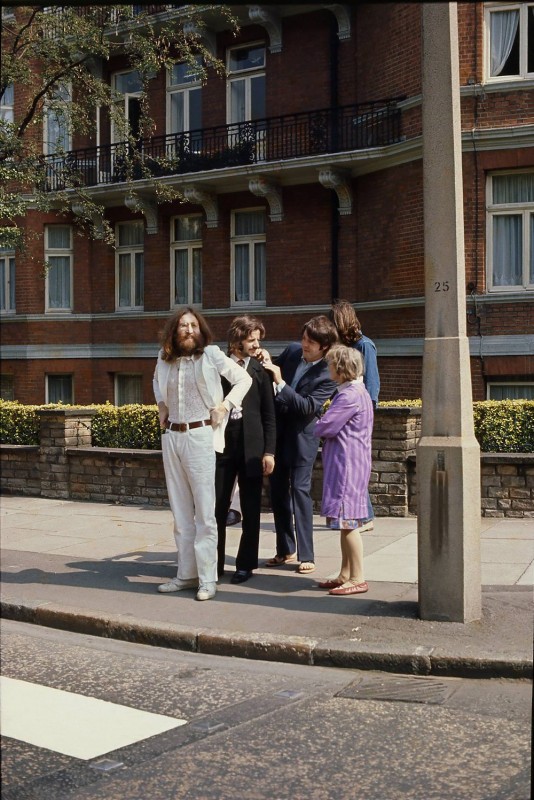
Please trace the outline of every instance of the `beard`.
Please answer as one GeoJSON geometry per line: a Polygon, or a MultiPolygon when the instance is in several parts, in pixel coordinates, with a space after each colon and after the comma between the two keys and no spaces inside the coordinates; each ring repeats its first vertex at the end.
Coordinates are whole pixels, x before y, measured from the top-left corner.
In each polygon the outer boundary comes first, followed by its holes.
{"type": "Polygon", "coordinates": [[[177,338],[178,352],[180,356],[189,356],[195,353],[202,352],[204,343],[204,341],[201,333],[179,333],[177,338]]]}

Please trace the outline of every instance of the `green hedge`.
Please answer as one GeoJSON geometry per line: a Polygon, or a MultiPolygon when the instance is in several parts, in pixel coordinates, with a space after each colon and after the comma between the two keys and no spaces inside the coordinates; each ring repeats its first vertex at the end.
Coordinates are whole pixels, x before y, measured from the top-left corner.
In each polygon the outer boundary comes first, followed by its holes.
{"type": "Polygon", "coordinates": [[[92,423],[92,445],[98,447],[140,449],[161,449],[161,437],[157,406],[132,404],[118,407],[108,403],[100,405],[68,406],[61,404],[51,404],[39,406],[26,406],[19,403],[0,400],[0,444],[20,444],[39,445],[39,421],[37,413],[38,409],[77,408],[91,408],[96,410],[92,423]]]}
{"type": "MultiPolygon", "coordinates": [[[[473,403],[475,433],[483,452],[534,452],[534,401],[519,400],[477,402],[473,403]]],[[[82,406],[68,406],[68,408],[95,408],[96,412],[92,422],[92,442],[94,446],[113,448],[161,449],[161,435],[156,405],[127,405],[119,407],[107,403],[102,405],[82,406]]],[[[50,404],[46,406],[26,406],[19,403],[0,400],[0,443],[39,445],[39,423],[36,411],[43,408],[63,408],[62,404],[50,404]]],[[[421,400],[381,401],[380,407],[421,407],[421,400]]]]}

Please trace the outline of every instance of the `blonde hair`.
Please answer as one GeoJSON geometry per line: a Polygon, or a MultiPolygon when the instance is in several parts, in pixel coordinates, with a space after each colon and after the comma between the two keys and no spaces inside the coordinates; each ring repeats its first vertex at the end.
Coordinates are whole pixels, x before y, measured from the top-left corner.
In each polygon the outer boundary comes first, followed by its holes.
{"type": "Polygon", "coordinates": [[[327,363],[332,365],[336,373],[345,381],[355,380],[363,375],[363,359],[359,351],[354,348],[339,344],[335,344],[328,352],[326,356],[327,363]]]}

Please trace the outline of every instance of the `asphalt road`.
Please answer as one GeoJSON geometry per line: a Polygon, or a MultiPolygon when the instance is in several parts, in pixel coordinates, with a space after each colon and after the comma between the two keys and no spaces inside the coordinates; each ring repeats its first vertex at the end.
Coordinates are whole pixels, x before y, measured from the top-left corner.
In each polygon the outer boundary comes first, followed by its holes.
{"type": "Polygon", "coordinates": [[[531,684],[527,681],[436,678],[330,669],[194,654],[86,636],[4,620],[2,624],[2,800],[55,800],[61,798],[120,800],[394,800],[527,800],[530,796],[531,684]]]}

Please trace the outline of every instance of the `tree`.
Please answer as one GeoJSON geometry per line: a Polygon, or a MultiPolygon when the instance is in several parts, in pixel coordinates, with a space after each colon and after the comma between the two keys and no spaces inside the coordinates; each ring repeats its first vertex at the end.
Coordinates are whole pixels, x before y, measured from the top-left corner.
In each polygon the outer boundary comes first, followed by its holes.
{"type": "MultiPolygon", "coordinates": [[[[77,208],[77,221],[90,235],[95,235],[95,219],[100,218],[102,227],[98,234],[112,243],[112,230],[105,220],[102,207],[82,184],[75,170],[70,170],[67,139],[61,133],[68,129],[68,140],[95,133],[97,113],[107,114],[122,144],[120,152],[122,174],[131,195],[135,197],[134,177],[153,178],[140,155],[139,139],[151,136],[154,126],[149,111],[150,84],[155,75],[177,62],[184,62],[205,82],[209,68],[223,75],[225,66],[202,44],[203,15],[207,12],[223,18],[229,28],[237,29],[237,24],[226,6],[181,6],[172,13],[153,14],[153,7],[118,5],[88,6],[18,7],[8,14],[4,5],[2,16],[2,63],[0,79],[0,95],[5,101],[14,85],[19,99],[16,115],[4,108],[0,122],[0,220],[4,221],[0,233],[0,246],[12,248],[24,246],[23,234],[17,223],[29,208],[69,213],[75,200],[77,208]],[[137,71],[141,87],[141,111],[138,130],[134,132],[129,127],[119,95],[102,76],[101,66],[120,55],[126,68],[137,71]],[[43,126],[46,119],[56,131],[52,157],[43,157],[43,126]]],[[[175,190],[154,181],[154,190],[159,201],[179,196],[175,190]]],[[[160,158],[163,167],[166,155],[160,158]]]]}

